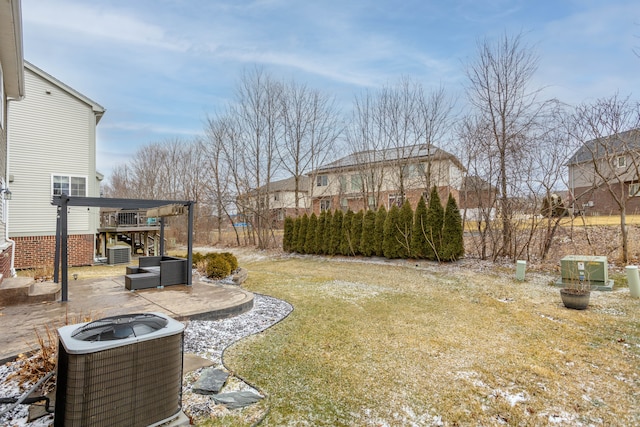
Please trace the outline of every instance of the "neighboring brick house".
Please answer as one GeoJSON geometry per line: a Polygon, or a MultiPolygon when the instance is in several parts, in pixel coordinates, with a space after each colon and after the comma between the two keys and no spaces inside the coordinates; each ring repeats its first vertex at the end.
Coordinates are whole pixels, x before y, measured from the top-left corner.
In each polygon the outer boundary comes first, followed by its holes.
{"type": "Polygon", "coordinates": [[[10,194],[8,184],[9,179],[8,148],[8,135],[10,134],[8,116],[9,107],[13,108],[20,103],[14,102],[22,99],[25,93],[21,17],[21,4],[19,0],[5,0],[0,2],[0,280],[13,274],[12,267],[12,262],[15,252],[13,243],[8,237],[7,229],[8,225],[7,207],[9,203],[7,199],[10,194]]]}
{"type": "MultiPolygon", "coordinates": [[[[268,203],[272,224],[277,228],[283,227],[285,217],[289,216],[294,217],[298,215],[302,215],[310,209],[310,204],[308,195],[310,178],[306,176],[300,176],[298,184],[298,204],[296,208],[295,183],[294,177],[272,182],[267,185],[261,187],[257,190],[249,193],[249,198],[242,196],[240,204],[246,207],[248,212],[255,212],[256,199],[258,193],[263,197],[268,197],[268,203]]],[[[263,201],[263,206],[267,205],[263,201]]]]}
{"type": "MultiPolygon", "coordinates": [[[[8,118],[11,128],[9,140],[10,148],[9,162],[11,169],[9,181],[13,195],[9,207],[10,224],[9,234],[16,244],[15,268],[27,268],[53,266],[54,261],[57,208],[51,204],[51,196],[65,193],[71,196],[99,197],[99,188],[102,175],[96,171],[96,126],[106,111],[103,107],[25,60],[24,69],[26,98],[10,109],[8,118]]],[[[94,262],[96,232],[99,225],[99,208],[70,208],[68,224],[69,265],[88,265],[94,262]]]]}
{"type": "Polygon", "coordinates": [[[465,169],[455,156],[437,147],[422,144],[375,151],[356,152],[319,168],[310,174],[311,182],[309,193],[313,212],[317,214],[323,210],[350,209],[355,212],[365,208],[376,209],[383,204],[388,210],[393,204],[401,205],[406,198],[414,209],[421,195],[429,196],[430,188],[436,185],[444,206],[450,192],[459,203],[459,191],[463,182],[465,169]]]}
{"type": "Polygon", "coordinates": [[[615,191],[619,200],[625,200],[626,210],[628,214],[640,213],[640,129],[634,129],[605,137],[591,140],[584,143],[574,154],[567,163],[569,183],[569,196],[568,205],[576,211],[591,215],[603,215],[618,214],[620,210],[608,187],[615,191]]]}
{"type": "Polygon", "coordinates": [[[459,194],[458,205],[463,218],[467,220],[490,220],[495,218],[496,214],[496,202],[498,194],[498,189],[485,180],[477,176],[465,176],[459,194]]]}

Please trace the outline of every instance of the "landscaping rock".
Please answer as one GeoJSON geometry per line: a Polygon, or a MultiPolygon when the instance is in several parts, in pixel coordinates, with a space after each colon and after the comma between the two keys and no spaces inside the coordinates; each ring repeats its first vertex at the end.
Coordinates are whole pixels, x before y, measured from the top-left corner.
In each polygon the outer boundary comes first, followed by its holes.
{"type": "Polygon", "coordinates": [[[225,384],[229,376],[228,373],[219,369],[209,368],[204,370],[203,370],[200,376],[193,386],[193,392],[198,394],[209,395],[219,393],[219,392],[225,384]]]}
{"type": "Polygon", "coordinates": [[[236,273],[235,272],[232,276],[232,280],[235,285],[240,285],[247,279],[248,275],[248,271],[244,268],[239,268],[236,273]]]}
{"type": "Polygon", "coordinates": [[[257,394],[250,391],[240,391],[234,392],[224,393],[212,396],[215,402],[223,405],[229,409],[236,409],[245,407],[257,402],[261,400],[263,397],[257,394]]]}

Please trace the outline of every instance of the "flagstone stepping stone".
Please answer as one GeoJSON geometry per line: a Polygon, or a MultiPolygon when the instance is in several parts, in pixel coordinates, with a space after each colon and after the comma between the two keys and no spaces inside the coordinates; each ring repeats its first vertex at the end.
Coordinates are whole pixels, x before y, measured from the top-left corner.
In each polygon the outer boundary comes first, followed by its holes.
{"type": "Polygon", "coordinates": [[[250,391],[238,391],[236,392],[231,392],[214,395],[212,397],[216,403],[221,404],[230,409],[236,409],[245,407],[257,402],[264,398],[257,394],[250,391]]]}
{"type": "Polygon", "coordinates": [[[224,386],[229,376],[228,373],[219,369],[211,368],[203,370],[199,378],[194,384],[192,389],[194,393],[208,395],[218,393],[224,386]]]}

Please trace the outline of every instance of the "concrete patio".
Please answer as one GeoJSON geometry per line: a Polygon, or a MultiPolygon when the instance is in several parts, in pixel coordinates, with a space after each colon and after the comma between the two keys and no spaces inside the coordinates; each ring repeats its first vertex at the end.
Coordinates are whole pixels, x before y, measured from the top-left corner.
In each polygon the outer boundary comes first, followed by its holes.
{"type": "Polygon", "coordinates": [[[192,286],[176,285],[159,289],[146,289],[133,292],[126,289],[124,275],[106,278],[75,280],[69,281],[69,301],[64,302],[55,301],[0,307],[0,361],[12,359],[18,354],[38,348],[35,331],[46,337],[46,326],[53,330],[63,325],[81,322],[83,317],[89,317],[93,320],[113,315],[148,312],[161,312],[183,322],[190,319],[213,320],[233,316],[250,310],[253,306],[253,294],[237,286],[203,282],[199,281],[195,278],[192,286]]]}

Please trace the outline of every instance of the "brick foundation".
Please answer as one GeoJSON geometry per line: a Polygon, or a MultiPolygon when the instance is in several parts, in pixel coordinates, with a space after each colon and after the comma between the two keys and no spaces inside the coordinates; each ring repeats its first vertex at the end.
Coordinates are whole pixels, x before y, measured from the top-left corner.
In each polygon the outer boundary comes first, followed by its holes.
{"type": "MultiPolygon", "coordinates": [[[[55,243],[55,236],[30,236],[28,237],[12,237],[16,244],[15,263],[15,269],[39,268],[54,265],[55,243]]],[[[91,265],[93,263],[94,251],[94,236],[90,234],[88,235],[68,235],[68,264],[71,266],[91,265]]]]}

